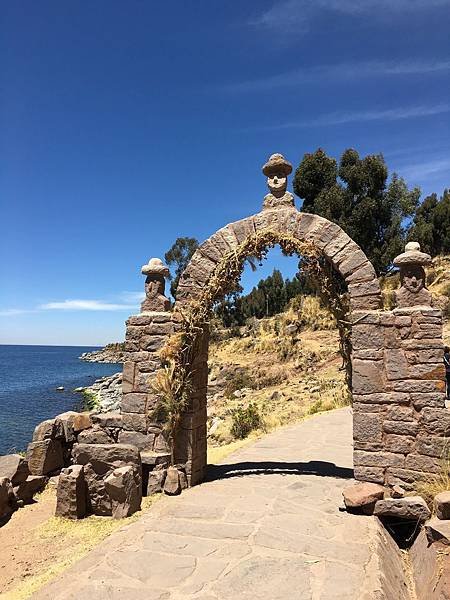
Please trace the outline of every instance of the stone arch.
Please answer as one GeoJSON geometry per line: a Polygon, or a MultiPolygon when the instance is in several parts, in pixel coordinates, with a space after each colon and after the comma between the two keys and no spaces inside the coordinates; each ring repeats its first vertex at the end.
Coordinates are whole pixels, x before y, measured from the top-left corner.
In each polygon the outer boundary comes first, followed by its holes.
{"type": "MultiPolygon", "coordinates": [[[[285,235],[312,246],[325,258],[342,277],[348,288],[352,313],[362,311],[366,313],[379,310],[381,301],[381,292],[374,268],[358,245],[337,225],[318,215],[302,213],[293,207],[267,210],[228,225],[220,229],[201,245],[194,255],[181,277],[177,290],[177,301],[174,308],[174,314],[186,312],[190,303],[201,300],[202,293],[213,276],[218,265],[227,257],[231,260],[233,256],[243,244],[253,236],[269,231],[280,236],[285,235]]],[[[206,464],[206,405],[208,366],[208,334],[205,332],[191,363],[192,389],[189,409],[183,418],[175,453],[178,462],[187,464],[187,472],[191,486],[203,480],[206,464]]]]}

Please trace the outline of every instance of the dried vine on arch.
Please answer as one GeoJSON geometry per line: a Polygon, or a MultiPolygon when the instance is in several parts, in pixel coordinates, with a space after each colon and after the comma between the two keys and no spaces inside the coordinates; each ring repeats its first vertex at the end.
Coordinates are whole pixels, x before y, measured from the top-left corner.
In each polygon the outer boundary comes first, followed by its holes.
{"type": "Polygon", "coordinates": [[[277,232],[271,229],[265,229],[250,236],[234,250],[227,253],[217,265],[212,276],[202,292],[199,298],[191,302],[186,310],[178,312],[177,317],[180,324],[180,330],[168,339],[160,354],[163,361],[174,364],[173,376],[178,385],[180,380],[185,381],[187,386],[190,375],[190,367],[203,331],[209,322],[211,309],[215,301],[234,289],[238,282],[243,270],[245,261],[250,257],[260,260],[264,258],[270,248],[279,245],[285,255],[290,256],[296,254],[318,259],[320,255],[319,251],[311,244],[303,242],[288,234],[277,232]]]}

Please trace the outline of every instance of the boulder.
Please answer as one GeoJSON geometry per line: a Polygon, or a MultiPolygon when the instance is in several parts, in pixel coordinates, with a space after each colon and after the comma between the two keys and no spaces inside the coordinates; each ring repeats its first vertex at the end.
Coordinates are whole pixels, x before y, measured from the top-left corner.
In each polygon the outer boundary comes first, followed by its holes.
{"type": "Polygon", "coordinates": [[[63,467],[64,465],[62,447],[60,440],[43,439],[45,440],[29,443],[27,451],[27,455],[28,467],[31,474],[36,475],[46,475],[63,467]]]}
{"type": "Polygon", "coordinates": [[[105,488],[104,478],[96,472],[91,464],[87,463],[84,467],[84,474],[87,490],[87,511],[100,516],[111,516],[112,510],[111,499],[105,488]]]}
{"type": "Polygon", "coordinates": [[[112,516],[117,519],[130,516],[140,509],[142,496],[140,477],[136,475],[135,469],[130,465],[116,468],[104,481],[106,490],[111,500],[112,516]]]}
{"type": "Polygon", "coordinates": [[[136,447],[130,445],[120,444],[93,444],[79,443],[74,445],[72,453],[74,462],[83,465],[90,463],[97,474],[103,475],[117,467],[129,465],[130,464],[141,470],[141,461],[139,452],[136,447]]]}
{"type": "Polygon", "coordinates": [[[80,413],[73,411],[68,411],[59,415],[55,419],[55,423],[56,435],[63,438],[66,442],[71,443],[76,440],[76,434],[92,426],[90,415],[87,413],[80,413]]]}
{"type": "Polygon", "coordinates": [[[32,440],[33,442],[42,441],[45,439],[50,439],[55,437],[55,419],[50,419],[42,422],[37,425],[34,431],[32,440]]]}
{"type": "Polygon", "coordinates": [[[450,491],[445,491],[440,493],[435,496],[434,501],[435,510],[437,518],[442,520],[446,520],[450,519],[450,491]]]}
{"type": "Polygon", "coordinates": [[[142,465],[153,467],[160,465],[168,466],[170,462],[170,453],[161,453],[150,451],[143,451],[140,453],[141,457],[142,465]]]}
{"type": "Polygon", "coordinates": [[[88,429],[81,431],[78,435],[78,443],[95,444],[109,444],[114,443],[114,439],[110,437],[106,431],[99,426],[96,425],[88,429]]]}
{"type": "Polygon", "coordinates": [[[180,481],[179,472],[176,467],[170,466],[167,470],[166,477],[164,483],[164,493],[168,495],[177,495],[181,493],[181,485],[180,481]]]}
{"type": "Polygon", "coordinates": [[[153,447],[155,436],[153,433],[144,433],[137,431],[129,431],[121,430],[118,439],[119,443],[124,444],[131,445],[135,446],[138,450],[151,450],[153,447]]]}
{"type": "Polygon", "coordinates": [[[5,477],[0,477],[0,521],[6,518],[13,512],[17,509],[17,502],[14,493],[12,485],[9,479],[5,477]]]}
{"type": "Polygon", "coordinates": [[[91,419],[92,423],[97,424],[101,427],[109,427],[122,428],[122,417],[121,413],[114,411],[111,412],[94,414],[91,414],[91,419]]]}
{"type": "Polygon", "coordinates": [[[372,514],[376,501],[382,499],[384,495],[384,490],[383,486],[374,483],[362,482],[346,487],[342,492],[346,508],[351,510],[360,509],[365,513],[372,514]]]}
{"type": "Polygon", "coordinates": [[[163,468],[157,468],[150,472],[148,476],[147,491],[147,496],[151,496],[153,494],[159,493],[163,491],[164,484],[166,476],[167,470],[163,468]]]}
{"type": "Polygon", "coordinates": [[[86,514],[86,484],[84,476],[84,470],[82,465],[74,465],[62,470],[59,478],[57,490],[57,501],[55,515],[71,519],[78,519],[83,518],[86,514]]]}
{"type": "Polygon", "coordinates": [[[431,514],[426,502],[419,496],[409,496],[411,497],[399,498],[389,498],[382,500],[378,500],[375,505],[374,514],[379,517],[392,517],[407,520],[423,522],[430,518],[431,514]]]}
{"type": "Polygon", "coordinates": [[[0,478],[8,478],[13,486],[16,486],[25,481],[30,473],[27,462],[20,454],[10,454],[8,455],[0,456],[0,478]]]}
{"type": "Polygon", "coordinates": [[[29,475],[25,481],[14,487],[14,493],[18,501],[21,501],[25,504],[31,502],[35,494],[41,492],[44,488],[48,480],[48,478],[44,476],[36,475],[29,475]]]}
{"type": "Polygon", "coordinates": [[[434,518],[426,523],[425,528],[425,532],[429,545],[435,542],[439,542],[445,545],[450,546],[450,521],[444,521],[438,518],[434,518]]]}

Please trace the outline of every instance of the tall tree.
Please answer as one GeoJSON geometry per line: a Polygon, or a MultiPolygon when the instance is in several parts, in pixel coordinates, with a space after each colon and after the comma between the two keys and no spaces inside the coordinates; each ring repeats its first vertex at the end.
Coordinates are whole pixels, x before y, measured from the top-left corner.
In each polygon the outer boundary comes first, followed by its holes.
{"type": "Polygon", "coordinates": [[[342,154],[339,164],[320,148],[314,153],[305,155],[295,173],[293,185],[294,191],[303,201],[302,211],[318,214],[338,224],[359,244],[373,264],[378,274],[386,271],[394,258],[403,248],[406,232],[403,224],[405,219],[413,215],[419,200],[420,191],[417,187],[410,191],[403,179],[394,174],[387,186],[388,170],[382,155],[371,155],[361,158],[356,150],[348,149],[342,154]]]}
{"type": "Polygon", "coordinates": [[[422,250],[434,256],[442,254],[450,253],[450,191],[446,189],[439,200],[435,193],[426,197],[417,209],[412,226],[409,232],[408,236],[410,240],[418,241],[421,245],[422,250]]]}
{"type": "Polygon", "coordinates": [[[187,266],[193,254],[199,246],[198,240],[196,238],[186,237],[179,237],[172,246],[165,254],[165,260],[168,266],[174,268],[174,275],[171,282],[170,290],[173,297],[176,298],[176,291],[179,281],[181,275],[187,266]]]}

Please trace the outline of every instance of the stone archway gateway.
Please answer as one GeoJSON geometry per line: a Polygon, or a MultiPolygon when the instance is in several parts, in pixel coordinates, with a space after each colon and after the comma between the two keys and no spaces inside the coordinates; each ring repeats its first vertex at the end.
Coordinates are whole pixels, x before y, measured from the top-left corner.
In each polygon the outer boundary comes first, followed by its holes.
{"type": "Polygon", "coordinates": [[[213,302],[226,292],[226,283],[239,276],[245,259],[277,244],[288,253],[312,253],[322,258],[340,274],[347,285],[350,302],[354,456],[355,479],[390,485],[400,484],[408,488],[425,474],[439,472],[450,426],[450,412],[445,407],[445,373],[442,361],[442,313],[431,306],[431,296],[424,288],[425,276],[423,267],[431,260],[414,244],[407,245],[406,252],[395,259],[401,271],[401,286],[397,293],[397,308],[390,310],[381,309],[381,291],[373,266],[359,247],[339,226],[317,215],[299,212],[295,207],[292,194],[286,191],[287,177],[293,167],[280,155],[272,155],[263,168],[270,190],[259,213],[223,227],[202,244],[192,258],[179,283],[176,303],[172,312],[168,311],[164,291],[164,266],[154,259],[145,267],[147,296],[142,313],[127,320],[126,350],[127,356],[123,373],[123,425],[134,441],[139,434],[141,449],[164,450],[165,444],[161,424],[150,420],[157,400],[151,380],[161,366],[161,361],[169,357],[189,375],[188,401],[175,442],[175,462],[185,464],[189,485],[195,485],[204,479],[206,464],[206,412],[208,344],[207,315],[213,302]]]}

